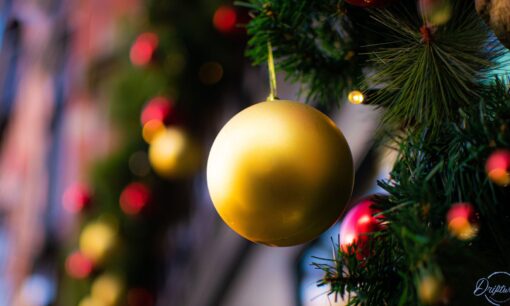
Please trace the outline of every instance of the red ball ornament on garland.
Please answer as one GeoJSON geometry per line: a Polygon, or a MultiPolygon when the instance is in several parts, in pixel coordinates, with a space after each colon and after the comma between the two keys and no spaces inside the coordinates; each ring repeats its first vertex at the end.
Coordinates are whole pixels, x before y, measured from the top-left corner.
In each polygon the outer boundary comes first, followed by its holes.
{"type": "Polygon", "coordinates": [[[120,196],[120,205],[123,212],[129,215],[136,215],[140,213],[143,208],[147,205],[150,199],[150,191],[148,187],[143,184],[139,183],[131,183],[123,190],[120,196]]]}
{"type": "Polygon", "coordinates": [[[235,28],[238,20],[238,16],[236,11],[233,7],[229,6],[220,6],[215,12],[213,18],[213,24],[215,28],[219,31],[223,33],[227,33],[232,32],[235,28]]]}
{"type": "Polygon", "coordinates": [[[78,279],[83,279],[88,277],[92,271],[94,266],[93,262],[79,251],[75,251],[67,257],[65,264],[68,275],[73,278],[78,279]]]}
{"type": "Polygon", "coordinates": [[[153,55],[159,43],[159,38],[155,33],[147,32],[139,35],[131,47],[130,52],[130,59],[133,65],[138,66],[144,66],[150,63],[153,57],[153,55]]]}
{"type": "Polygon", "coordinates": [[[472,204],[465,202],[457,203],[452,205],[447,214],[448,228],[451,234],[461,240],[470,240],[474,238],[478,233],[479,227],[478,217],[474,208],[472,204]]]}
{"type": "Polygon", "coordinates": [[[370,255],[370,233],[378,232],[384,228],[382,221],[382,216],[373,216],[381,211],[372,207],[375,203],[373,197],[368,197],[355,204],[347,213],[343,219],[340,226],[340,247],[342,251],[348,253],[355,250],[357,259],[360,260],[370,255]],[[352,245],[356,245],[355,249],[352,245]]]}
{"type": "Polygon", "coordinates": [[[141,114],[141,122],[143,126],[152,120],[156,120],[163,123],[167,123],[173,111],[173,105],[172,101],[162,96],[156,96],[148,101],[141,114]]]}
{"type": "Polygon", "coordinates": [[[67,188],[63,194],[62,199],[63,208],[72,213],[77,213],[82,211],[86,207],[90,204],[91,200],[91,192],[88,186],[82,183],[75,183],[67,188]]]}
{"type": "Polygon", "coordinates": [[[396,0],[344,0],[348,3],[355,6],[367,8],[378,8],[386,6],[390,4],[396,0]]]}
{"type": "Polygon", "coordinates": [[[496,184],[502,186],[506,186],[510,184],[510,150],[502,149],[493,152],[489,157],[486,163],[486,171],[489,179],[496,184]]]}

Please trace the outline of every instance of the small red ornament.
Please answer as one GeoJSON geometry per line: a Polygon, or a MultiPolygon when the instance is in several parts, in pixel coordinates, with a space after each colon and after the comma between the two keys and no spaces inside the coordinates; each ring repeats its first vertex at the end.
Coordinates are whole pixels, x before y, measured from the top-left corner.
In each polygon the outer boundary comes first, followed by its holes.
{"type": "Polygon", "coordinates": [[[373,197],[368,197],[355,204],[347,213],[343,219],[340,226],[340,246],[343,252],[351,252],[353,243],[357,245],[356,254],[357,259],[360,260],[370,255],[369,243],[371,238],[368,234],[380,231],[385,227],[381,223],[381,216],[374,217],[374,214],[381,212],[371,206],[374,204],[373,197]]]}
{"type": "Polygon", "coordinates": [[[131,183],[123,190],[120,196],[120,205],[123,212],[129,215],[134,215],[139,214],[142,209],[147,205],[150,199],[150,191],[148,187],[143,184],[139,183],[131,183]]]}
{"type": "Polygon", "coordinates": [[[91,194],[90,190],[86,184],[80,183],[75,183],[67,188],[63,194],[62,199],[62,204],[64,208],[68,211],[72,213],[77,213],[81,211],[90,204],[91,200],[91,194]]]}
{"type": "Polygon", "coordinates": [[[367,8],[378,8],[386,6],[390,4],[396,0],[344,0],[348,3],[355,6],[367,8]]]}
{"type": "Polygon", "coordinates": [[[459,239],[464,240],[469,240],[475,237],[479,230],[479,226],[478,217],[474,208],[472,204],[465,202],[461,202],[452,205],[447,214],[448,229],[453,235],[459,239]]]}
{"type": "Polygon", "coordinates": [[[233,7],[229,6],[220,6],[215,12],[213,18],[213,24],[216,29],[221,32],[225,33],[232,32],[235,28],[238,20],[238,16],[236,11],[233,7]]]}
{"type": "Polygon", "coordinates": [[[141,114],[141,122],[143,126],[148,122],[152,120],[156,120],[163,123],[167,123],[171,115],[173,110],[172,105],[173,105],[172,101],[162,96],[156,96],[148,101],[141,114]]]}
{"type": "Polygon", "coordinates": [[[501,149],[493,152],[488,159],[486,163],[486,171],[488,176],[491,181],[498,185],[502,186],[506,186],[510,184],[510,151],[505,149],[501,149]]]}
{"type": "Polygon", "coordinates": [[[75,251],[67,257],[65,264],[68,275],[76,279],[83,279],[89,276],[93,269],[93,262],[85,256],[79,251],[75,251]]]}
{"type": "Polygon", "coordinates": [[[159,43],[159,38],[155,33],[147,32],[139,35],[131,47],[130,52],[130,59],[133,65],[138,66],[144,66],[150,63],[152,59],[154,53],[159,43]]]}

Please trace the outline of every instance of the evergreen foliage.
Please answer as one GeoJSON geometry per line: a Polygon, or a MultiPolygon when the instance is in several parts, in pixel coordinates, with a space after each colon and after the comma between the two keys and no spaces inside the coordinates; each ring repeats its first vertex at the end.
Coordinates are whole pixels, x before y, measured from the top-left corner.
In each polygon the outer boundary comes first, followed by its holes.
{"type": "Polygon", "coordinates": [[[362,60],[359,54],[359,41],[356,37],[357,31],[347,14],[342,0],[315,1],[311,0],[299,1],[277,1],[255,0],[250,3],[241,3],[241,5],[251,8],[256,16],[248,25],[247,29],[250,36],[248,54],[257,65],[267,61],[267,41],[271,42],[276,62],[276,68],[286,72],[287,77],[292,81],[308,85],[305,90],[308,100],[328,104],[337,103],[349,89],[358,86],[361,79],[361,69],[357,63],[362,60]]]}
{"type": "Polygon", "coordinates": [[[384,230],[371,234],[371,255],[360,261],[353,252],[344,252],[334,243],[334,259],[317,259],[315,267],[324,271],[324,276],[317,285],[328,286],[329,295],[348,299],[348,305],[421,305],[426,303],[419,293],[425,279],[432,278],[440,288],[447,288],[436,303],[454,305],[478,305],[481,299],[472,295],[476,280],[495,271],[509,271],[510,233],[510,196],[508,188],[495,185],[486,177],[485,163],[490,154],[498,148],[510,148],[510,97],[506,75],[492,80],[489,72],[497,66],[496,61],[506,52],[476,13],[473,1],[449,0],[452,11],[449,21],[441,25],[430,25],[417,7],[417,0],[401,0],[385,9],[361,9],[352,7],[342,1],[274,0],[252,0],[249,6],[257,13],[248,27],[251,36],[248,54],[256,64],[266,60],[265,44],[269,39],[274,47],[277,67],[285,71],[291,80],[307,85],[308,99],[324,103],[338,102],[349,89],[361,86],[368,95],[371,104],[384,108],[384,120],[399,153],[389,179],[378,183],[390,195],[378,198],[377,205],[386,221],[384,230]],[[447,211],[457,202],[471,202],[479,214],[480,231],[472,241],[460,241],[449,232],[446,217],[447,211]],[[350,51],[356,56],[346,58],[350,51]]]}
{"type": "Polygon", "coordinates": [[[510,233],[510,208],[508,204],[509,193],[508,188],[497,186],[489,181],[485,172],[485,161],[496,148],[508,148],[510,144],[510,98],[507,81],[497,80],[495,84],[484,86],[480,91],[479,102],[460,109],[459,116],[462,120],[458,123],[446,122],[441,125],[442,134],[432,135],[428,129],[410,130],[405,137],[396,140],[399,145],[399,157],[391,173],[391,179],[378,183],[389,193],[389,197],[379,197],[378,205],[387,221],[386,229],[374,235],[372,248],[373,254],[360,264],[355,255],[339,252],[333,262],[317,263],[316,267],[325,271],[326,275],[319,285],[331,284],[331,294],[357,293],[349,302],[353,305],[421,305],[417,292],[420,280],[426,275],[433,274],[451,289],[454,298],[446,302],[451,305],[476,305],[480,300],[471,293],[478,278],[486,276],[495,271],[507,271],[510,267],[510,242],[507,238],[510,233]],[[474,240],[464,243],[449,233],[445,216],[449,208],[456,202],[471,202],[479,213],[481,230],[474,240]]]}

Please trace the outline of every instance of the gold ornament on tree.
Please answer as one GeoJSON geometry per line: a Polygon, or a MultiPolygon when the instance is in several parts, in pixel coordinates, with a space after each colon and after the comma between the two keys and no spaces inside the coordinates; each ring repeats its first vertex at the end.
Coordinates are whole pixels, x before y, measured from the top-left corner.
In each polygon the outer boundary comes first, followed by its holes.
{"type": "Polygon", "coordinates": [[[510,48],[510,0],[476,0],[476,9],[478,13],[485,21],[494,32],[502,44],[509,48],[510,48]]]}
{"type": "Polygon", "coordinates": [[[80,250],[83,255],[94,262],[96,264],[101,264],[113,250],[116,245],[118,239],[116,226],[115,225],[115,221],[111,220],[106,220],[102,220],[96,221],[88,224],[84,227],[80,235],[79,242],[80,250]]]}
{"type": "Polygon", "coordinates": [[[210,195],[217,211],[228,226],[240,235],[254,242],[272,246],[289,246],[304,243],[315,238],[331,226],[338,218],[350,197],[353,186],[353,162],[349,147],[343,135],[331,120],[313,107],[297,102],[285,100],[278,100],[276,92],[276,81],[271,47],[268,43],[269,54],[268,59],[270,78],[270,93],[268,100],[251,106],[237,114],[224,126],[215,139],[209,155],[207,167],[207,181],[210,195]]]}
{"type": "Polygon", "coordinates": [[[201,161],[200,147],[190,135],[181,128],[170,127],[172,128],[166,128],[156,134],[150,143],[149,154],[149,161],[156,173],[161,176],[167,178],[182,178],[191,176],[196,173],[200,167],[201,161]]]}

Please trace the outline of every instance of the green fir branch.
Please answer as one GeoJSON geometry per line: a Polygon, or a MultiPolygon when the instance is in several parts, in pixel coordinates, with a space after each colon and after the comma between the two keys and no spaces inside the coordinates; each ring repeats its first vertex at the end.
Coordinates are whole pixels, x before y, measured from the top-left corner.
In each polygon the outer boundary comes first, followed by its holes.
{"type": "Polygon", "coordinates": [[[384,44],[372,46],[369,52],[375,73],[368,79],[368,83],[380,88],[372,102],[385,108],[384,122],[399,125],[429,127],[434,135],[439,131],[439,126],[444,122],[458,119],[459,109],[479,99],[481,86],[486,80],[487,72],[496,66],[496,60],[503,55],[504,48],[490,36],[490,32],[477,14],[472,1],[451,0],[452,12],[450,20],[445,24],[440,26],[424,28],[420,15],[416,9],[412,10],[403,7],[392,10],[378,10],[373,13],[372,18],[386,29],[380,32],[383,37],[384,44]],[[424,36],[423,31],[428,31],[430,39],[424,36]]]}
{"type": "Polygon", "coordinates": [[[391,173],[391,179],[378,182],[389,194],[388,198],[380,198],[376,203],[387,223],[387,227],[372,238],[373,254],[360,263],[352,252],[344,253],[335,245],[337,254],[333,262],[323,261],[316,263],[315,267],[325,271],[325,276],[318,285],[330,286],[330,295],[343,297],[352,292],[348,305],[421,305],[418,289],[421,275],[428,272],[440,275],[453,294],[449,303],[455,305],[473,305],[479,303],[471,292],[476,280],[495,271],[507,271],[510,267],[510,260],[507,255],[510,251],[509,234],[510,208],[507,204],[510,193],[508,188],[497,186],[489,181],[485,172],[485,161],[496,148],[510,148],[510,96],[506,80],[496,79],[495,83],[481,87],[477,101],[459,110],[459,122],[444,122],[440,127],[442,132],[436,135],[426,128],[412,128],[402,137],[395,139],[399,146],[399,157],[391,173]],[[480,214],[480,230],[477,237],[471,241],[460,241],[449,233],[446,220],[447,211],[455,202],[471,202],[480,214]],[[386,282],[378,282],[378,277],[385,275],[386,282]]]}
{"type": "Polygon", "coordinates": [[[273,46],[277,69],[285,72],[288,79],[292,82],[297,82],[307,86],[302,90],[306,92],[307,100],[327,104],[337,104],[345,95],[348,88],[357,87],[361,79],[360,57],[358,53],[359,43],[353,24],[347,16],[343,0],[314,1],[280,0],[271,1],[263,0],[252,0],[251,3],[241,3],[253,10],[254,17],[247,27],[249,38],[247,55],[253,59],[254,64],[263,64],[267,59],[267,42],[270,41],[273,46]]]}

